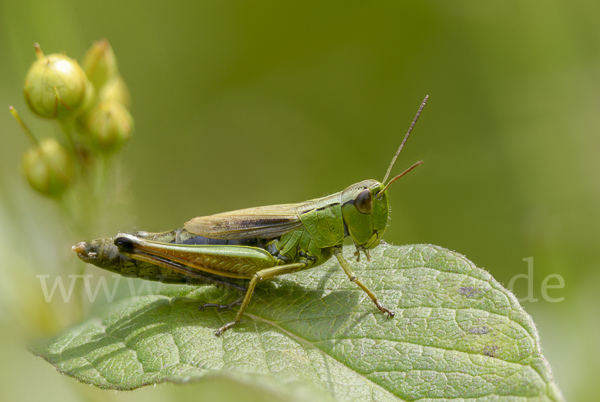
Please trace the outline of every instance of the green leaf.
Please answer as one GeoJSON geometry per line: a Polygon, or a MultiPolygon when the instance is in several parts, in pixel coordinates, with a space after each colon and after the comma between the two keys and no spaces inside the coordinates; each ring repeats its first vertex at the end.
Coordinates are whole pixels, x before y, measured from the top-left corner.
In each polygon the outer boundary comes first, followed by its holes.
{"type": "Polygon", "coordinates": [[[166,381],[181,383],[197,380],[208,375],[265,376],[287,384],[311,384],[339,400],[355,398],[372,401],[473,399],[479,401],[531,400],[536,401],[562,401],[563,397],[553,381],[551,370],[541,351],[539,337],[531,318],[519,305],[517,299],[487,273],[459,254],[431,245],[396,246],[382,245],[374,251],[370,262],[355,262],[349,247],[345,252],[356,274],[397,315],[391,320],[378,311],[365,293],[349,280],[334,259],[320,267],[262,283],[257,288],[244,320],[218,338],[212,333],[215,329],[234,319],[235,311],[197,310],[203,302],[213,302],[225,292],[212,287],[165,286],[160,294],[134,298],[118,304],[103,318],[90,320],[53,339],[32,345],[31,351],[54,365],[58,371],[98,387],[123,390],[166,381]]]}

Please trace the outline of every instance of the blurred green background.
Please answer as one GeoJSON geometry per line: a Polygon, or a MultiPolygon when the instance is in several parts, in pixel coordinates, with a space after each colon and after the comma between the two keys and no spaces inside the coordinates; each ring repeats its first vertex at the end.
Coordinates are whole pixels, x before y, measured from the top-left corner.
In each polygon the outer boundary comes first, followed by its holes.
{"type": "MultiPolygon", "coordinates": [[[[431,243],[461,252],[506,286],[514,275],[527,273],[525,258],[533,257],[532,301],[522,302],[538,326],[544,351],[554,370],[556,381],[569,401],[595,401],[600,391],[597,375],[600,369],[599,266],[597,254],[600,237],[600,3],[596,1],[380,1],[283,2],[279,1],[68,1],[0,0],[0,106],[6,111],[0,114],[0,275],[0,388],[9,400],[174,400],[204,396],[218,401],[217,395],[250,398],[250,391],[226,381],[185,386],[164,385],[131,393],[98,391],[55,373],[51,366],[29,354],[24,345],[30,339],[47,336],[58,329],[38,307],[40,288],[35,275],[55,273],[75,259],[68,247],[76,241],[111,236],[117,231],[174,229],[192,217],[252,206],[301,201],[331,193],[368,177],[380,180],[425,94],[431,95],[429,103],[395,169],[396,173],[420,158],[427,162],[391,188],[392,220],[385,239],[392,244],[431,243]],[[46,54],[64,51],[78,60],[94,40],[108,38],[132,95],[136,132],[123,154],[121,168],[128,190],[116,209],[106,212],[104,231],[75,240],[61,221],[56,205],[31,191],[19,171],[20,155],[30,146],[6,107],[14,105],[39,137],[59,133],[55,126],[33,116],[27,109],[22,94],[24,75],[34,58],[33,43],[38,41],[46,54]],[[543,298],[541,283],[551,273],[564,277],[565,288],[548,289],[549,298],[565,300],[553,303],[543,298]]],[[[527,280],[519,279],[513,289],[520,299],[528,296],[527,280]]]]}

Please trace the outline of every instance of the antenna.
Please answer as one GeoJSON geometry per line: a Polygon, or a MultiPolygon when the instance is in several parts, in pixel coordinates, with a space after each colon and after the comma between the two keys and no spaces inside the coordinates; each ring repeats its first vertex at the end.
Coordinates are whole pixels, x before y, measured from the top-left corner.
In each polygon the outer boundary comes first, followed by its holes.
{"type": "MultiPolygon", "coordinates": [[[[408,139],[415,125],[418,120],[425,105],[427,101],[429,96],[426,95],[419,108],[410,126],[408,131],[394,157],[393,158],[382,183],[384,185],[396,161],[396,160],[408,139]]],[[[423,162],[419,162],[412,166],[400,175],[395,177],[392,181],[385,186],[385,189],[394,181],[423,162]]]]}
{"type": "Polygon", "coordinates": [[[423,161],[418,161],[411,166],[407,169],[389,181],[387,185],[380,191],[377,193],[376,197],[379,197],[379,195],[384,193],[390,185],[403,176],[415,168],[423,163],[423,161]]]}

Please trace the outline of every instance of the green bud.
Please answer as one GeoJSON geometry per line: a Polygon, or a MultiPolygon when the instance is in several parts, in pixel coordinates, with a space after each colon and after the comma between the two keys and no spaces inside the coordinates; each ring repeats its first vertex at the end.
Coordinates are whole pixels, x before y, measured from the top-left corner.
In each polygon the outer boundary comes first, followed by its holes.
{"type": "Polygon", "coordinates": [[[24,91],[25,100],[32,111],[40,116],[47,118],[57,118],[61,119],[77,111],[85,99],[87,78],[83,70],[76,61],[62,54],[54,54],[45,56],[36,42],[35,47],[38,60],[34,62],[27,73],[24,91]]]}
{"type": "Polygon", "coordinates": [[[115,55],[109,43],[106,39],[104,39],[94,43],[89,49],[84,56],[82,65],[87,75],[88,79],[92,82],[96,89],[100,89],[111,79],[116,75],[118,70],[115,55]]]}
{"type": "Polygon", "coordinates": [[[131,99],[129,91],[122,77],[118,74],[108,81],[102,88],[100,92],[99,97],[101,102],[106,102],[115,101],[120,103],[129,109],[131,103],[131,99]]]}
{"type": "Polygon", "coordinates": [[[126,108],[121,103],[114,101],[100,103],[90,110],[86,115],[85,129],[89,133],[92,146],[97,150],[101,152],[110,153],[120,149],[127,141],[130,137],[133,129],[133,118],[126,108]]]}
{"type": "Polygon", "coordinates": [[[41,141],[38,146],[30,149],[23,155],[22,164],[23,170],[30,185],[41,194],[53,197],[59,197],[67,189],[74,179],[74,169],[71,157],[68,151],[57,141],[52,138],[46,138],[41,141]]]}
{"type": "Polygon", "coordinates": [[[85,97],[79,109],[79,112],[84,112],[88,110],[93,106],[96,104],[97,100],[96,92],[94,86],[88,79],[86,87],[86,92],[85,97]]]}

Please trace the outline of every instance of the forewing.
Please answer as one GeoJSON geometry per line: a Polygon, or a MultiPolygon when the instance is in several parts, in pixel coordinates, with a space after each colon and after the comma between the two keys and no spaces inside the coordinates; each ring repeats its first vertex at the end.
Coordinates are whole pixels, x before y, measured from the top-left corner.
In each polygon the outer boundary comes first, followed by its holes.
{"type": "Polygon", "coordinates": [[[224,239],[240,239],[256,237],[266,239],[275,238],[301,227],[302,223],[295,209],[301,204],[282,204],[238,210],[209,216],[197,217],[185,223],[185,229],[194,234],[209,238],[224,239]]]}

